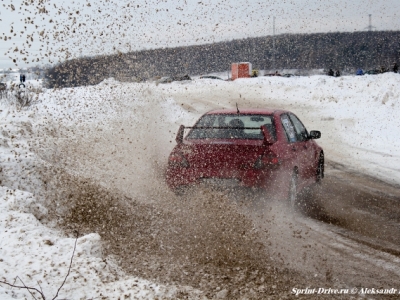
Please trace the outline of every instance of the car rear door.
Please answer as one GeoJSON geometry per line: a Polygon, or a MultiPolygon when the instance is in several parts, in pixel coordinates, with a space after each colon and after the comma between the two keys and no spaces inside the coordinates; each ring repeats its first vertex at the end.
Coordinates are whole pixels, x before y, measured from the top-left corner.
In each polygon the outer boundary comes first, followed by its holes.
{"type": "Polygon", "coordinates": [[[280,116],[280,120],[284,131],[284,135],[285,140],[280,144],[282,145],[281,152],[285,169],[289,172],[288,176],[290,176],[296,166],[300,169],[299,163],[300,161],[300,156],[303,154],[297,143],[297,135],[294,127],[287,113],[285,113],[280,116]]]}
{"type": "Polygon", "coordinates": [[[301,153],[301,159],[300,164],[301,168],[300,172],[303,180],[307,181],[315,177],[315,170],[314,166],[315,158],[315,153],[312,141],[309,139],[309,135],[305,127],[295,114],[289,113],[290,120],[291,120],[293,125],[296,132],[297,144],[298,153],[301,153]]]}

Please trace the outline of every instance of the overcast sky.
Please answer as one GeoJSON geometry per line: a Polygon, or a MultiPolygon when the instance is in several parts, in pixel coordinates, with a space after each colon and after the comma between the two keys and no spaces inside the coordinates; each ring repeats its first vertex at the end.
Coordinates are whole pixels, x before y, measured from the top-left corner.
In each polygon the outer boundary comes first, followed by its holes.
{"type": "Polygon", "coordinates": [[[252,0],[112,0],[95,1],[89,0],[76,1],[46,0],[42,1],[22,0],[0,0],[0,68],[12,68],[41,65],[49,62],[53,63],[77,56],[114,53],[135,50],[209,43],[240,38],[273,35],[273,17],[276,17],[275,26],[277,34],[289,33],[350,32],[367,30],[369,23],[368,15],[372,13],[372,25],[375,30],[400,30],[400,0],[321,0],[317,1],[295,0],[288,1],[252,0]]]}

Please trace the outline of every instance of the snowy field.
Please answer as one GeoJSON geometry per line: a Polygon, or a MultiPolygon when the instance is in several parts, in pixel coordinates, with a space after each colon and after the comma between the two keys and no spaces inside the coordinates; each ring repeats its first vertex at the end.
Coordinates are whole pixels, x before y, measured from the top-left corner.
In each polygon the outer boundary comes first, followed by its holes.
{"type": "MultiPolygon", "coordinates": [[[[0,99],[0,280],[19,285],[26,285],[43,291],[47,298],[55,296],[67,273],[75,241],[73,235],[65,234],[47,219],[48,209],[44,194],[47,184],[40,172],[44,168],[59,168],[68,173],[92,179],[106,187],[112,187],[132,196],[140,196],[150,202],[168,192],[162,182],[161,172],[174,145],[176,132],[180,124],[192,125],[200,115],[211,109],[241,107],[272,107],[291,110],[302,120],[308,130],[320,130],[323,136],[318,142],[324,149],[326,159],[343,165],[350,169],[396,185],[400,185],[400,119],[397,114],[400,109],[400,75],[391,73],[370,76],[345,76],[337,78],[322,76],[298,77],[264,77],[238,80],[231,82],[198,79],[188,82],[174,82],[170,84],[140,83],[119,83],[110,78],[96,86],[37,91],[30,106],[21,108],[9,99],[0,99]],[[151,182],[158,181],[156,189],[151,182]]],[[[133,299],[176,298],[177,291],[185,289],[193,299],[199,292],[188,287],[165,286],[127,275],[119,268],[114,257],[103,257],[100,234],[92,233],[78,238],[70,275],[59,293],[59,299],[119,299],[133,299]]],[[[0,299],[31,299],[28,291],[0,284],[0,299]]],[[[33,86],[39,87],[41,82],[28,82],[33,86]]]]}

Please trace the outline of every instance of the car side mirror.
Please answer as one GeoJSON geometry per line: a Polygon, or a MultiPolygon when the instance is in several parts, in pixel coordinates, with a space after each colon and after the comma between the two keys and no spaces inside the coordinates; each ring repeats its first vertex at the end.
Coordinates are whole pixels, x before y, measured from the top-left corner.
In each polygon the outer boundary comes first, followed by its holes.
{"type": "Polygon", "coordinates": [[[266,127],[265,125],[262,125],[260,128],[262,132],[264,139],[264,144],[269,145],[273,145],[271,144],[275,143],[275,139],[272,136],[270,132],[266,127]]]}
{"type": "Polygon", "coordinates": [[[310,131],[309,135],[310,139],[319,139],[321,137],[321,133],[320,131],[316,131],[312,130],[314,131],[310,131]]]}
{"type": "Polygon", "coordinates": [[[183,143],[184,129],[185,129],[184,125],[180,125],[177,135],[175,141],[176,139],[177,144],[181,144],[183,143]]]}

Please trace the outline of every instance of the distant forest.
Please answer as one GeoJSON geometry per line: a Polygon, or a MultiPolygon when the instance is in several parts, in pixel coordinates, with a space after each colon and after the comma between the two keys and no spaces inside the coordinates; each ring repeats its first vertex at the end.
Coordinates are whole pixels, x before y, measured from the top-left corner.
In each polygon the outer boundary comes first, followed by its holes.
{"type": "Polygon", "coordinates": [[[368,69],[383,66],[388,68],[395,62],[400,62],[400,31],[367,31],[365,32],[342,33],[290,34],[235,40],[210,44],[182,47],[147,50],[103,56],[87,57],[68,60],[51,68],[47,69],[45,76],[48,87],[66,87],[96,84],[109,77],[136,80],[146,80],[156,76],[197,75],[218,72],[228,71],[232,62],[248,61],[252,63],[253,69],[338,69],[342,71],[352,71],[358,68],[368,69]],[[275,38],[275,52],[273,46],[275,38]]]}

